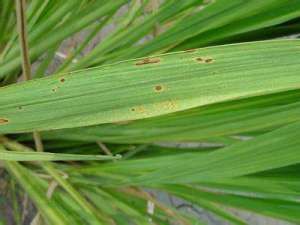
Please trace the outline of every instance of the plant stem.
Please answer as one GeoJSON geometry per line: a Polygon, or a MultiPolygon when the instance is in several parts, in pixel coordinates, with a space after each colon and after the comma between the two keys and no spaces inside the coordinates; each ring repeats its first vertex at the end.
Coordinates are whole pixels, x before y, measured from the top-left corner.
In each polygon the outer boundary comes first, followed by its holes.
{"type": "MultiPolygon", "coordinates": [[[[26,4],[25,0],[16,0],[16,7],[17,21],[19,40],[20,44],[20,48],[22,59],[22,63],[23,77],[24,81],[27,81],[31,79],[31,66],[29,54],[29,50],[27,30],[27,26],[25,12],[26,4]]],[[[40,134],[37,131],[33,132],[33,137],[37,151],[43,151],[43,146],[40,134]]]]}
{"type": "Polygon", "coordinates": [[[96,142],[103,152],[107,155],[113,156],[112,152],[108,149],[106,145],[99,141],[96,141],[96,142]]]}
{"type": "Polygon", "coordinates": [[[36,131],[33,132],[33,137],[35,144],[36,149],[37,151],[42,152],[44,151],[44,147],[42,141],[40,133],[36,131]]]}

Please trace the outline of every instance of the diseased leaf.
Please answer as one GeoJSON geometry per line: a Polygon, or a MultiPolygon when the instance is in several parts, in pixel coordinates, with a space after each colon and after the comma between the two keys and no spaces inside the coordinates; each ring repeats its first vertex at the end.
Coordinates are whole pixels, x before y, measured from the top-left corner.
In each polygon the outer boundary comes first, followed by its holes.
{"type": "Polygon", "coordinates": [[[0,133],[25,132],[36,130],[46,130],[75,127],[145,118],[156,116],[200,106],[236,99],[297,89],[300,85],[300,78],[298,74],[300,54],[298,50],[300,41],[294,40],[286,41],[272,41],[214,47],[197,50],[128,61],[119,63],[66,74],[60,74],[47,78],[39,79],[5,87],[0,89],[0,133]]]}
{"type": "MultiPolygon", "coordinates": [[[[243,99],[205,106],[156,117],[141,120],[112,124],[106,124],[95,126],[57,130],[43,133],[43,139],[57,140],[96,141],[100,140],[102,141],[118,143],[148,143],[162,141],[172,141],[179,142],[216,140],[219,137],[242,134],[257,131],[264,130],[268,131],[281,126],[294,122],[299,121],[300,105],[299,101],[300,93],[298,89],[294,91],[284,92],[275,94],[243,99]]],[[[225,143],[223,138],[219,143],[225,143]]],[[[233,136],[228,140],[234,141],[233,136]]]]}

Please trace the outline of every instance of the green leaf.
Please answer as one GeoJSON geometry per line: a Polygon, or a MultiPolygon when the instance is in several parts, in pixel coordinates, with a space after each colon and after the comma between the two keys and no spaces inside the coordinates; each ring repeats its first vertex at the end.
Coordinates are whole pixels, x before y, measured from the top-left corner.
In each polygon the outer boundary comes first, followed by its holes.
{"type": "Polygon", "coordinates": [[[60,153],[38,152],[18,152],[2,150],[0,148],[0,160],[9,161],[87,161],[96,160],[94,161],[105,160],[119,159],[121,157],[117,156],[95,155],[90,155],[68,154],[60,153]]]}
{"type": "MultiPolygon", "coordinates": [[[[171,167],[157,178],[157,172],[152,173],[150,176],[159,180],[169,179],[173,182],[190,182],[202,180],[215,180],[228,177],[235,177],[290,165],[295,164],[300,162],[300,157],[297,157],[299,149],[300,140],[296,137],[300,129],[300,122],[284,127],[256,138],[247,142],[239,143],[201,157],[199,161],[195,158],[190,161],[186,160],[175,167],[171,167]],[[217,166],[222,162],[222,167],[217,166]],[[184,167],[181,168],[180,164],[184,167]]],[[[151,182],[150,177],[148,177],[147,181],[151,182]]],[[[138,180],[144,180],[142,177],[138,180]]]]}
{"type": "Polygon", "coordinates": [[[178,186],[172,185],[168,185],[170,186],[164,186],[163,185],[162,190],[167,190],[169,194],[173,194],[177,197],[179,197],[200,207],[210,211],[211,212],[212,212],[217,216],[226,220],[232,224],[240,225],[244,225],[247,224],[246,222],[236,216],[233,215],[224,209],[223,209],[218,205],[214,203],[201,198],[197,194],[191,195],[197,191],[192,190],[192,191],[187,188],[189,187],[182,187],[181,192],[177,191],[178,192],[174,191],[177,187],[179,190],[178,186]]]}
{"type": "Polygon", "coordinates": [[[65,225],[70,224],[70,218],[68,215],[64,215],[55,207],[55,203],[49,200],[46,195],[47,189],[41,185],[41,180],[33,173],[29,170],[15,162],[6,162],[5,165],[6,168],[10,174],[12,176],[16,179],[33,201],[39,209],[43,216],[52,224],[60,224],[65,225]]]}
{"type": "MultiPolygon", "coordinates": [[[[198,34],[186,40],[174,49],[182,49],[193,48],[207,45],[218,41],[222,41],[224,38],[228,38],[240,35],[248,32],[273,26],[284,22],[288,20],[296,18],[300,16],[300,2],[296,0],[274,0],[260,1],[258,6],[258,1],[252,0],[243,3],[236,7],[232,7],[232,9],[226,13],[221,14],[217,16],[218,20],[222,22],[222,20],[228,20],[232,14],[236,13],[239,18],[234,20],[229,21],[221,26],[211,29],[207,29],[203,32],[198,32],[198,34]],[[246,10],[244,14],[242,10],[246,10]]],[[[236,0],[231,2],[242,2],[238,0],[236,0]]]]}
{"type": "MultiPolygon", "coordinates": [[[[300,105],[299,101],[300,93],[298,89],[294,91],[284,92],[275,94],[255,97],[215,104],[156,117],[134,121],[130,121],[118,124],[106,124],[95,126],[51,131],[43,133],[43,139],[89,141],[94,142],[98,140],[117,143],[143,143],[163,141],[173,141],[177,142],[182,141],[205,141],[209,139],[231,135],[235,135],[262,130],[271,130],[277,127],[294,122],[299,121],[300,105]]],[[[227,138],[233,142],[234,138],[227,138]]],[[[223,139],[220,143],[224,143],[223,139]]]]}
{"type": "Polygon", "coordinates": [[[163,189],[167,190],[176,195],[185,199],[197,202],[197,199],[208,201],[230,207],[253,211],[265,215],[270,216],[281,219],[290,221],[295,223],[299,223],[300,217],[298,212],[300,208],[299,203],[292,202],[281,200],[266,199],[262,199],[255,197],[250,197],[236,196],[233,194],[226,194],[215,192],[212,190],[204,190],[200,188],[195,188],[187,186],[179,185],[166,185],[163,189]]]}
{"type": "MultiPolygon", "coordinates": [[[[297,137],[300,130],[300,123],[298,122],[293,124],[283,127],[267,134],[261,135],[256,138],[249,141],[237,143],[225,148],[204,154],[190,153],[144,159],[129,160],[113,164],[104,165],[100,167],[96,166],[90,166],[80,169],[81,172],[100,176],[109,173],[121,176],[120,184],[137,184],[144,185],[164,183],[185,183],[215,181],[226,178],[237,177],[286,166],[296,164],[300,162],[299,151],[299,147],[300,141],[297,137]]],[[[112,185],[116,185],[114,182],[112,185]]]]}
{"type": "Polygon", "coordinates": [[[0,133],[25,132],[36,130],[45,130],[83,126],[151,117],[196,107],[224,101],[291,90],[299,88],[300,77],[298,76],[300,51],[296,51],[300,45],[300,41],[296,40],[272,41],[223,46],[203,49],[192,52],[184,52],[144,59],[133,60],[66,74],[60,74],[47,78],[39,79],[5,87],[0,89],[0,133]]]}
{"type": "Polygon", "coordinates": [[[154,52],[171,50],[172,51],[206,46],[214,42],[230,37],[251,31],[268,27],[299,17],[300,13],[300,2],[296,0],[266,0],[262,1],[248,0],[233,0],[229,1],[225,0],[220,0],[216,1],[211,1],[208,5],[203,7],[201,10],[197,10],[192,14],[185,17],[175,24],[169,29],[148,43],[137,48],[126,49],[120,56],[115,56],[119,59],[138,57],[150,54],[154,52]]]}

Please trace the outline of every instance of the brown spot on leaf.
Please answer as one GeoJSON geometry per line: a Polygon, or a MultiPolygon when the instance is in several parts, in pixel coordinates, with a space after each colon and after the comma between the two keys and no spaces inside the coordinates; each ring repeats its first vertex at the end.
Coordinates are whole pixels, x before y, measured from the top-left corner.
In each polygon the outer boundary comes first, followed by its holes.
{"type": "Polygon", "coordinates": [[[146,111],[145,107],[143,106],[137,106],[133,108],[131,108],[131,110],[132,112],[143,113],[147,112],[146,111]]]}
{"type": "Polygon", "coordinates": [[[201,63],[205,60],[204,59],[200,57],[196,58],[196,62],[197,61],[201,63]]]}
{"type": "Polygon", "coordinates": [[[8,120],[4,118],[0,118],[0,125],[1,125],[5,124],[9,122],[8,120]]]}
{"type": "Polygon", "coordinates": [[[200,57],[196,58],[196,61],[202,64],[209,64],[214,62],[214,59],[210,57],[200,57]]]}
{"type": "Polygon", "coordinates": [[[57,92],[58,88],[59,87],[54,87],[53,89],[52,87],[52,92],[57,92]]]}
{"type": "Polygon", "coordinates": [[[65,78],[63,77],[61,78],[60,79],[61,84],[62,83],[65,82],[65,78]]]}
{"type": "Polygon", "coordinates": [[[160,59],[158,58],[146,58],[136,63],[137,66],[142,65],[148,64],[159,63],[160,61],[160,59]]]}
{"type": "Polygon", "coordinates": [[[155,90],[157,91],[161,91],[162,90],[162,86],[161,85],[157,85],[156,87],[155,85],[155,90]]]}
{"type": "Polygon", "coordinates": [[[155,92],[161,92],[165,90],[163,89],[165,89],[163,85],[156,85],[154,88],[155,92]]]}
{"type": "Polygon", "coordinates": [[[128,120],[126,121],[122,121],[116,122],[113,124],[120,125],[126,125],[132,123],[132,121],[128,120]]]}
{"type": "Polygon", "coordinates": [[[205,58],[205,63],[212,63],[214,60],[211,58],[207,58],[206,60],[205,58]]]}
{"type": "Polygon", "coordinates": [[[198,50],[196,49],[188,49],[184,51],[187,53],[192,53],[198,50]]]}

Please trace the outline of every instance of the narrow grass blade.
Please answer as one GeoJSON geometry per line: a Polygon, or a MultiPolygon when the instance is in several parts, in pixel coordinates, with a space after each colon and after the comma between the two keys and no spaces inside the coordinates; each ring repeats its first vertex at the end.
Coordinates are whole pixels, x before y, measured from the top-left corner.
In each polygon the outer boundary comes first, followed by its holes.
{"type": "Polygon", "coordinates": [[[0,160],[9,161],[96,161],[109,160],[118,159],[121,157],[117,156],[95,155],[90,155],[68,154],[60,153],[38,152],[20,152],[8,151],[4,150],[0,152],[0,160]]]}
{"type": "Polygon", "coordinates": [[[5,168],[7,169],[11,176],[15,177],[17,181],[24,189],[28,193],[30,197],[40,210],[43,216],[46,220],[52,224],[70,225],[69,216],[64,215],[56,208],[54,203],[47,198],[46,193],[47,189],[42,187],[39,179],[31,172],[22,166],[15,162],[5,162],[5,168]]]}

